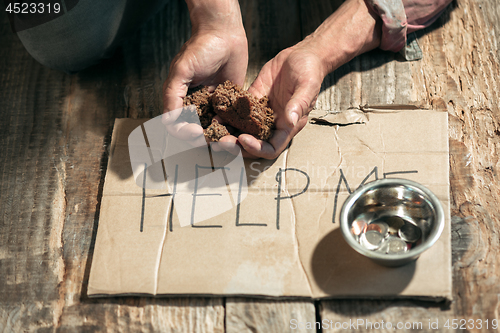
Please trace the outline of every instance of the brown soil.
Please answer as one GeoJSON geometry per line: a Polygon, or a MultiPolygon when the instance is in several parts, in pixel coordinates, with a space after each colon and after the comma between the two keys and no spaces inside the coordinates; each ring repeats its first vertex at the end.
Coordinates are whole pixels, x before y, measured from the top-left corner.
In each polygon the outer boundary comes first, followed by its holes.
{"type": "Polygon", "coordinates": [[[213,93],[208,93],[208,88],[204,87],[187,96],[184,100],[184,105],[196,105],[200,123],[204,130],[205,137],[211,141],[218,141],[224,136],[230,134],[224,124],[234,127],[243,133],[247,133],[252,135],[261,140],[267,140],[271,137],[274,124],[274,118],[273,111],[268,105],[268,101],[267,96],[259,99],[231,82],[227,81],[219,85],[213,93]],[[212,121],[216,114],[223,120],[224,125],[216,121],[212,121]]]}

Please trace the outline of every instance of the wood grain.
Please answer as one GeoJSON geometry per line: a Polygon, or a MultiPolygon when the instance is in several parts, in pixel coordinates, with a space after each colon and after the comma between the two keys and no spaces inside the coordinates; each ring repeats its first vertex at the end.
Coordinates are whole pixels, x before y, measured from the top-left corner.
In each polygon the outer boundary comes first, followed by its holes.
{"type": "Polygon", "coordinates": [[[306,329],[305,326],[298,329],[298,323],[313,322],[316,320],[315,315],[315,306],[313,302],[307,301],[284,301],[256,300],[240,298],[230,298],[226,303],[226,332],[231,333],[262,332],[314,332],[315,330],[306,329]],[[297,323],[296,327],[290,323],[297,323]]]}
{"type": "Polygon", "coordinates": [[[301,29],[299,0],[269,1],[260,0],[256,1],[248,0],[240,0],[240,6],[249,46],[249,64],[244,88],[248,88],[257,76],[260,70],[265,63],[270,60],[282,50],[295,44],[302,39],[301,29]]]}
{"type": "Polygon", "coordinates": [[[41,67],[34,63],[11,31],[3,14],[0,29],[1,86],[0,93],[1,123],[0,159],[1,163],[0,206],[1,217],[0,224],[0,270],[2,277],[0,287],[0,327],[5,331],[13,331],[30,326],[35,318],[38,327],[52,327],[57,321],[57,315],[51,311],[57,307],[60,297],[57,285],[63,278],[62,248],[59,242],[61,227],[64,220],[61,210],[65,205],[58,168],[62,165],[59,157],[64,148],[61,142],[61,134],[63,126],[63,113],[59,103],[67,92],[67,78],[63,75],[41,67]]]}

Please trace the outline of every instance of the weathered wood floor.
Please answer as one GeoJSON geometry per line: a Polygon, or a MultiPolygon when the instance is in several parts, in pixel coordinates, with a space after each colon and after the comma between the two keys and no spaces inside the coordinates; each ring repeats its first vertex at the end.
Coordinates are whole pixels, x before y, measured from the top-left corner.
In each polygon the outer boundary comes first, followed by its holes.
{"type": "MultiPolygon", "coordinates": [[[[0,332],[96,332],[100,331],[151,332],[260,332],[316,331],[290,329],[289,319],[309,322],[326,319],[341,323],[360,318],[374,322],[422,322],[425,331],[430,320],[444,324],[447,319],[483,319],[483,327],[467,330],[488,332],[485,321],[500,317],[500,158],[500,80],[500,6],[496,0],[457,0],[434,26],[418,34],[425,59],[409,63],[390,53],[375,51],[355,59],[327,77],[316,107],[337,110],[364,104],[418,104],[449,111],[451,204],[452,208],[454,301],[449,304],[404,300],[275,301],[229,298],[172,298],[136,298],[87,299],[86,288],[94,238],[98,223],[99,202],[113,120],[118,117],[153,117],[161,113],[161,88],[171,59],[189,35],[189,17],[183,1],[171,0],[165,9],[126,42],[109,61],[75,75],[68,75],[45,68],[32,60],[10,28],[5,14],[1,15],[0,32],[0,332]]],[[[298,41],[313,30],[333,9],[330,1],[314,0],[258,1],[242,0],[241,4],[250,45],[250,63],[247,84],[253,80],[263,64],[280,50],[298,41]]],[[[326,332],[342,331],[335,329],[322,329],[326,332]]],[[[371,331],[359,328],[356,332],[371,331]]]]}

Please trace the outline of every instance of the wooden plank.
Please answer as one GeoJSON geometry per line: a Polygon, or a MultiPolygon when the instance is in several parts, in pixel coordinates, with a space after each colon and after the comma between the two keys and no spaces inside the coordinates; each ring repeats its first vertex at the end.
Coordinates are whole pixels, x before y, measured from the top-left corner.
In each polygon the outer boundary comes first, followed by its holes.
{"type": "Polygon", "coordinates": [[[315,306],[313,302],[305,301],[284,301],[256,300],[245,298],[230,298],[226,303],[226,333],[264,332],[315,332],[315,329],[307,329],[305,323],[315,323],[315,306]]]}
{"type": "Polygon", "coordinates": [[[456,299],[452,307],[454,314],[469,318],[498,318],[500,287],[498,283],[500,274],[499,253],[500,210],[497,203],[500,197],[498,166],[500,161],[496,150],[500,141],[498,134],[500,119],[498,100],[500,93],[498,78],[500,74],[500,55],[497,48],[500,38],[498,27],[500,12],[496,0],[459,2],[457,7],[449,13],[450,20],[439,33],[427,35],[429,45],[440,45],[437,59],[427,59],[427,67],[431,61],[439,63],[438,76],[422,68],[430,98],[442,97],[442,104],[447,106],[450,117],[450,125],[449,129],[451,154],[450,158],[452,214],[463,218],[455,236],[453,245],[462,250],[468,242],[468,249],[462,253],[458,252],[458,256],[454,266],[454,288],[456,299]]]}
{"type": "Polygon", "coordinates": [[[13,331],[28,328],[30,323],[37,322],[37,327],[48,327],[57,322],[57,316],[52,310],[58,306],[59,294],[56,287],[61,280],[62,250],[58,245],[63,217],[59,211],[65,205],[60,176],[57,168],[61,163],[59,157],[63,148],[61,144],[61,133],[63,125],[63,114],[59,104],[67,92],[67,77],[59,73],[51,71],[35,64],[11,30],[5,15],[2,15],[0,26],[0,67],[0,168],[1,172],[0,191],[0,271],[2,283],[0,285],[0,330],[5,331],[13,331]]]}
{"type": "MultiPolygon", "coordinates": [[[[300,41],[301,37],[298,1],[290,0],[278,2],[270,1],[255,1],[247,0],[240,3],[249,45],[249,65],[245,84],[245,88],[251,84],[264,64],[282,50],[300,41]]],[[[290,326],[290,320],[295,319],[302,321],[315,321],[315,307],[312,301],[259,300],[240,298],[226,298],[226,332],[300,332],[305,330],[292,330],[290,326]]],[[[308,330],[309,333],[316,330],[308,330]]]]}
{"type": "Polygon", "coordinates": [[[207,299],[201,298],[158,299],[141,297],[90,299],[86,298],[86,287],[97,225],[100,195],[107,159],[107,149],[115,117],[150,117],[161,113],[162,70],[170,61],[190,31],[186,7],[182,1],[170,1],[167,7],[141,30],[111,59],[98,66],[70,76],[47,69],[34,62],[11,31],[4,15],[1,22],[0,105],[1,121],[0,146],[1,191],[0,276],[4,282],[0,286],[0,331],[91,331],[224,332],[224,310],[222,298],[207,299]],[[167,36],[169,28],[173,35],[167,36]]]}
{"type": "Polygon", "coordinates": [[[247,89],[257,76],[263,65],[282,50],[295,44],[301,40],[301,25],[299,13],[299,0],[273,1],[260,1],[240,0],[240,6],[249,46],[249,63],[245,85],[247,89]]]}
{"type": "MultiPolygon", "coordinates": [[[[33,61],[10,30],[4,15],[0,24],[0,168],[0,277],[0,331],[102,331],[106,330],[135,331],[222,332],[225,324],[228,331],[287,331],[289,320],[303,318],[303,322],[316,320],[312,302],[260,301],[227,298],[225,323],[223,299],[179,299],[115,298],[91,300],[85,297],[85,285],[91,260],[93,234],[96,230],[102,170],[106,168],[106,151],[113,119],[118,116],[151,117],[161,113],[161,84],[166,76],[169,62],[189,33],[185,8],[172,0],[168,8],[131,39],[113,58],[103,65],[70,77],[44,68],[33,61]],[[166,37],[169,28],[177,33],[180,39],[166,37]]],[[[322,109],[340,109],[361,104],[394,103],[428,104],[435,108],[447,108],[450,115],[450,146],[454,287],[455,301],[448,306],[414,301],[356,301],[342,300],[321,302],[318,318],[341,322],[354,318],[369,318],[373,321],[414,322],[439,319],[442,325],[447,318],[497,318],[499,305],[498,266],[499,234],[498,187],[498,84],[500,55],[498,48],[500,9],[493,0],[463,1],[441,19],[442,28],[430,31],[419,39],[426,58],[413,64],[394,61],[394,55],[378,51],[359,57],[326,78],[317,106],[322,109]],[[381,88],[373,89],[375,81],[381,88]]],[[[249,36],[251,55],[247,87],[265,62],[282,48],[297,42],[298,34],[287,29],[300,27],[300,23],[275,20],[268,8],[278,13],[294,7],[242,1],[242,9],[252,9],[254,14],[244,14],[249,36]],[[275,34],[271,43],[266,43],[266,34],[275,34]]],[[[320,24],[305,18],[327,13],[328,3],[302,1],[302,35],[309,33],[307,24],[320,24]]]]}
{"type": "Polygon", "coordinates": [[[320,307],[322,320],[326,320],[323,327],[323,332],[390,332],[441,331],[439,330],[433,330],[435,323],[437,320],[442,332],[446,317],[452,314],[445,307],[426,302],[421,302],[401,300],[396,301],[382,300],[345,300],[343,301],[322,302],[320,307]]]}
{"type": "Polygon", "coordinates": [[[137,32],[123,43],[122,52],[119,56],[123,57],[124,68],[120,69],[126,78],[126,84],[124,92],[124,97],[128,109],[126,114],[131,118],[150,118],[160,115],[163,111],[162,92],[163,84],[168,74],[170,63],[182,46],[189,38],[191,31],[189,13],[184,1],[175,0],[169,2],[161,12],[155,16],[137,32]]]}

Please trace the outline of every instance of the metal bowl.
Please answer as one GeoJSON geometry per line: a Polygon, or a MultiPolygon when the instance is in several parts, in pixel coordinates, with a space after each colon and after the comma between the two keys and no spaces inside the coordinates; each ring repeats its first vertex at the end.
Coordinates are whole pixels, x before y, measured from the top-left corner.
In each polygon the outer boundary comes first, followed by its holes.
{"type": "MultiPolygon", "coordinates": [[[[349,245],[359,253],[385,266],[400,266],[415,260],[438,240],[444,228],[445,221],[443,208],[437,197],[427,188],[413,181],[402,179],[383,179],[368,183],[360,187],[349,196],[343,205],[340,214],[340,225],[343,236],[349,245]],[[374,250],[362,245],[364,240],[360,241],[360,233],[363,227],[378,222],[384,222],[390,226],[392,232],[405,223],[412,227],[417,226],[421,235],[418,242],[414,243],[410,249],[397,253],[386,253],[380,250],[374,250]]],[[[394,238],[397,236],[388,236],[394,238]]]]}

